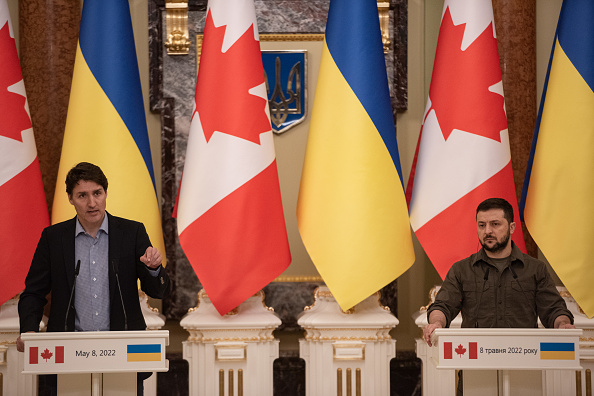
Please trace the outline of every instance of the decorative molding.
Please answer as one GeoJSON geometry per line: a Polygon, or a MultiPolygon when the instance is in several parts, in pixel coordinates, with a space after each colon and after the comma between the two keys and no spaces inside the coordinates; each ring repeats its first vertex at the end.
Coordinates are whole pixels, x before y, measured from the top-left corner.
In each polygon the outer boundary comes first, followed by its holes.
{"type": "Polygon", "coordinates": [[[167,40],[165,44],[168,55],[188,55],[189,53],[190,44],[188,28],[188,2],[185,0],[166,0],[165,7],[167,40]]]}
{"type": "Polygon", "coordinates": [[[378,11],[379,17],[382,40],[384,50],[384,54],[388,54],[390,49],[391,44],[389,28],[390,26],[390,16],[389,18],[390,3],[389,1],[377,0],[378,11]]]}
{"type": "MultiPolygon", "coordinates": [[[[305,340],[312,341],[381,341],[392,340],[391,334],[387,333],[382,335],[356,336],[358,335],[348,336],[329,336],[313,335],[314,330],[316,334],[319,334],[320,329],[314,329],[309,327],[305,327],[305,340]]],[[[368,332],[371,330],[367,328],[323,328],[323,332],[334,332],[334,331],[343,333],[346,332],[352,333],[355,332],[368,332]]]]}
{"type": "Polygon", "coordinates": [[[322,278],[319,276],[280,276],[276,278],[275,278],[273,282],[299,282],[318,283],[316,282],[322,283],[324,282],[322,278]]]}
{"type": "Polygon", "coordinates": [[[303,41],[323,41],[325,36],[324,34],[306,34],[290,33],[285,34],[259,34],[260,41],[296,42],[303,41]]]}

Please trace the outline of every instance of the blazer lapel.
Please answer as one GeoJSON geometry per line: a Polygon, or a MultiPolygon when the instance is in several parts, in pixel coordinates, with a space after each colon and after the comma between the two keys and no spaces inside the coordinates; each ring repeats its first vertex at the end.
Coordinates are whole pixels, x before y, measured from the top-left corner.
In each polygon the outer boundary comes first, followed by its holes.
{"type": "Polygon", "coordinates": [[[109,263],[109,292],[111,301],[113,301],[115,290],[116,292],[116,283],[114,267],[117,267],[119,272],[119,267],[118,254],[115,252],[121,252],[121,242],[123,238],[123,232],[115,218],[106,212],[108,219],[109,252],[108,257],[109,263]]]}
{"type": "Polygon", "coordinates": [[[62,246],[64,254],[64,259],[65,271],[67,275],[68,288],[71,290],[74,282],[74,276],[76,264],[75,259],[75,243],[76,217],[67,222],[65,231],[62,237],[62,246]]]}

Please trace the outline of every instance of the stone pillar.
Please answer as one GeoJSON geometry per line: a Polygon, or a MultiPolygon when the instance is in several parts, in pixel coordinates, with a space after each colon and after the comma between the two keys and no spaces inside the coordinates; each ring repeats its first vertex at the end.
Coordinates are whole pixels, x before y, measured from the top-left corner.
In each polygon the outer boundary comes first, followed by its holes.
{"type": "Polygon", "coordinates": [[[209,396],[213,395],[230,396],[234,395],[253,396],[273,396],[273,362],[279,355],[279,340],[275,340],[272,333],[282,322],[271,308],[266,307],[264,303],[264,293],[261,291],[251,297],[234,310],[223,316],[219,314],[204,291],[198,292],[198,306],[191,309],[179,324],[190,333],[187,341],[183,342],[183,358],[189,362],[189,395],[194,396],[209,396]]]}
{"type": "MultiPolygon", "coordinates": [[[[536,0],[493,0],[493,8],[502,75],[502,80],[505,98],[512,162],[517,195],[519,201],[525,176],[534,129],[537,112],[536,83],[536,0]]],[[[529,254],[536,257],[538,252],[535,244],[522,222],[526,243],[529,254]]],[[[519,222],[519,217],[515,220],[519,222]]]]}
{"type": "Polygon", "coordinates": [[[19,44],[21,65],[36,142],[46,198],[51,212],[66,119],[81,13],[81,2],[66,0],[20,0],[19,5],[19,44]]]}
{"type": "MultiPolygon", "coordinates": [[[[2,379],[0,383],[0,395],[7,395],[24,396],[33,395],[37,395],[37,376],[30,374],[21,374],[24,363],[24,353],[21,353],[16,350],[16,340],[20,333],[20,329],[18,311],[18,297],[15,297],[0,306],[0,375],[2,379]]],[[[45,326],[46,319],[44,316],[42,326],[45,326]]]]}
{"type": "Polygon", "coordinates": [[[300,340],[300,357],[306,361],[306,396],[351,395],[367,395],[386,396],[390,394],[390,361],[396,354],[395,342],[388,332],[398,324],[398,319],[385,307],[380,304],[379,293],[369,297],[346,312],[342,310],[326,286],[317,288],[314,294],[314,305],[306,308],[297,322],[305,331],[305,338],[300,340]]]}

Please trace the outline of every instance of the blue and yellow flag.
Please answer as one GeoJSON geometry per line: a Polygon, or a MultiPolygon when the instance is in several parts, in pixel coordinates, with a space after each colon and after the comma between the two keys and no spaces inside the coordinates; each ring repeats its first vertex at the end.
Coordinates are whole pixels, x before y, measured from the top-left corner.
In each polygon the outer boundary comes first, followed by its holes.
{"type": "Polygon", "coordinates": [[[408,213],[401,178],[400,162],[390,98],[376,0],[331,0],[302,176],[297,209],[298,225],[303,242],[314,264],[342,309],[349,309],[404,273],[415,262],[408,213]]]}
{"type": "Polygon", "coordinates": [[[589,318],[594,315],[594,295],[591,290],[594,279],[594,266],[591,261],[594,256],[594,207],[592,203],[594,192],[594,25],[594,2],[587,0],[565,0],[562,5],[536,125],[520,208],[528,230],[561,280],[589,318]]]}
{"type": "Polygon", "coordinates": [[[107,210],[112,214],[143,222],[153,245],[159,249],[165,262],[165,255],[160,215],[155,185],[155,179],[150,149],[128,0],[84,0],[69,106],[52,213],[52,224],[74,217],[75,213],[73,206],[69,203],[64,184],[66,174],[76,164],[83,161],[93,163],[101,167],[108,179],[107,210]]]}

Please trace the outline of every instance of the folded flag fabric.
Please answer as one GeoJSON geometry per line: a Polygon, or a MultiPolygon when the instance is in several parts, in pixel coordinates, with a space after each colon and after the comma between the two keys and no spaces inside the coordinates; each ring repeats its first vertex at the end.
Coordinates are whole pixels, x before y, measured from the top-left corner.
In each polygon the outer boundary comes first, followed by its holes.
{"type": "Polygon", "coordinates": [[[594,296],[592,289],[594,270],[591,260],[594,254],[594,231],[591,226],[594,219],[594,209],[592,202],[594,191],[594,107],[594,2],[586,0],[565,0],[562,5],[534,134],[521,202],[523,217],[528,230],[544,255],[565,286],[588,317],[594,317],[594,296]]]}
{"type": "MultiPolygon", "coordinates": [[[[500,66],[491,0],[445,0],[430,88],[421,132],[407,189],[412,229],[440,276],[444,278],[452,264],[481,249],[477,236],[475,208],[485,199],[494,197],[506,199],[513,206],[517,222],[518,206],[513,173],[500,66]]],[[[522,228],[517,226],[511,238],[522,251],[526,251],[522,228]]]]}
{"type": "Polygon", "coordinates": [[[85,0],[83,8],[69,104],[52,214],[52,224],[74,217],[75,212],[65,192],[64,180],[68,171],[79,162],[91,162],[101,167],[109,181],[107,209],[110,213],[144,223],[152,244],[160,251],[165,265],[165,251],[150,148],[129,6],[126,0],[85,0]]]}
{"type": "Polygon", "coordinates": [[[0,107],[2,111],[0,123],[0,258],[6,269],[0,280],[0,306],[24,289],[24,281],[31,263],[35,249],[43,228],[49,225],[49,218],[41,174],[23,79],[8,7],[6,0],[0,0],[0,81],[0,107]]]}
{"type": "Polygon", "coordinates": [[[297,217],[300,234],[313,263],[342,309],[349,309],[401,275],[411,266],[415,259],[410,226],[401,178],[400,162],[389,92],[376,0],[331,0],[323,49],[297,206],[297,217]]]}
{"type": "Polygon", "coordinates": [[[282,205],[276,161],[254,5],[252,0],[227,1],[221,0],[209,0],[192,117],[182,178],[176,208],[177,226],[181,246],[211,301],[221,315],[226,314],[280,275],[289,266],[291,259],[282,205]]]}

